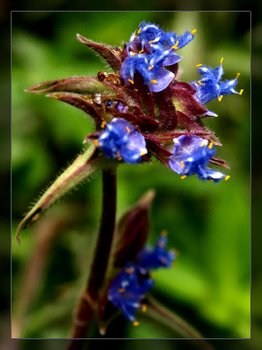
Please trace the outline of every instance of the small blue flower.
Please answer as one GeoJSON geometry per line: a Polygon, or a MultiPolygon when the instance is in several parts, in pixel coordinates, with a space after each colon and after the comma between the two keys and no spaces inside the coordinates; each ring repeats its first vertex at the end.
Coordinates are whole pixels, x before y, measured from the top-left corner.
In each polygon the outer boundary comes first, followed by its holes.
{"type": "MultiPolygon", "coordinates": [[[[220,65],[214,69],[210,67],[203,65],[199,65],[198,73],[202,75],[202,77],[200,80],[191,82],[191,86],[197,91],[194,96],[199,103],[204,106],[207,103],[217,97],[220,102],[224,95],[231,94],[242,94],[243,90],[239,92],[236,91],[235,88],[238,82],[237,79],[240,74],[238,73],[235,79],[222,81],[221,79],[224,72],[222,67],[222,63],[223,59],[220,60],[220,65]]],[[[214,116],[218,116],[210,111],[206,115],[214,116]]]]}
{"type": "Polygon", "coordinates": [[[97,140],[97,144],[102,150],[108,158],[123,159],[124,162],[136,164],[136,163],[141,161],[143,155],[147,153],[146,145],[145,140],[142,134],[138,133],[132,125],[128,122],[123,119],[119,118],[114,118],[111,123],[106,124],[106,128],[105,129],[97,140]]]}
{"type": "Polygon", "coordinates": [[[154,248],[154,249],[145,248],[139,253],[137,258],[137,262],[141,271],[145,270],[156,269],[160,267],[171,267],[172,263],[172,262],[176,257],[175,251],[171,250],[167,251],[165,248],[167,241],[167,236],[164,230],[163,233],[159,239],[158,240],[154,248]]]}
{"type": "Polygon", "coordinates": [[[125,267],[116,277],[113,281],[109,289],[108,294],[108,298],[112,303],[116,307],[122,311],[125,316],[129,321],[136,322],[135,315],[134,315],[136,310],[142,307],[141,301],[145,296],[146,292],[151,289],[154,283],[153,279],[149,277],[144,277],[140,275],[136,265],[128,263],[125,267]]]}
{"type": "Polygon", "coordinates": [[[182,175],[182,178],[192,175],[197,174],[198,178],[205,181],[208,180],[212,180],[215,182],[219,182],[223,177],[227,180],[230,176],[227,176],[221,172],[214,170],[208,168],[207,166],[211,158],[215,155],[216,151],[212,143],[208,144],[207,140],[204,140],[199,137],[195,135],[189,136],[183,135],[179,137],[174,139],[174,150],[173,154],[169,160],[169,164],[171,169],[180,175],[182,175]]]}
{"type": "Polygon", "coordinates": [[[193,33],[196,31],[187,32],[179,37],[176,37],[176,33],[169,33],[162,30],[156,25],[148,23],[142,22],[138,31],[138,37],[133,33],[126,48],[128,56],[121,65],[121,75],[127,85],[129,86],[134,83],[134,77],[135,73],[139,73],[142,77],[144,81],[144,84],[148,85],[150,91],[157,92],[164,90],[170,83],[174,77],[174,74],[163,67],[173,65],[182,59],[182,56],[176,54],[177,50],[183,47],[194,38],[193,33]]]}
{"type": "Polygon", "coordinates": [[[170,267],[172,262],[176,257],[175,253],[172,250],[168,251],[165,250],[165,246],[167,242],[167,238],[164,230],[163,233],[158,240],[154,250],[145,248],[138,255],[134,263],[128,262],[120,273],[115,277],[110,286],[108,292],[108,300],[116,307],[121,310],[127,319],[137,325],[138,323],[135,318],[135,311],[141,307],[143,311],[143,306],[140,301],[145,298],[145,294],[153,287],[155,281],[150,276],[150,269],[155,269],[161,267],[170,267]]]}

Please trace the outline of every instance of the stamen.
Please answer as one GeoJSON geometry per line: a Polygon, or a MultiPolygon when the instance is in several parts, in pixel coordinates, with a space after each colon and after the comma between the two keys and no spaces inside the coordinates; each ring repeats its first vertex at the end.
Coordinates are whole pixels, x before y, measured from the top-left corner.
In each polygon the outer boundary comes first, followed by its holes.
{"type": "Polygon", "coordinates": [[[222,64],[223,60],[223,56],[220,61],[220,64],[222,64]]]}
{"type": "Polygon", "coordinates": [[[154,42],[154,40],[150,41],[148,43],[150,44],[154,42]]]}
{"type": "Polygon", "coordinates": [[[130,79],[127,80],[132,84],[135,84],[133,83],[135,82],[130,79]]]}
{"type": "Polygon", "coordinates": [[[236,77],[237,79],[240,75],[240,73],[237,73],[236,77]]]}
{"type": "Polygon", "coordinates": [[[123,158],[121,157],[119,151],[117,151],[117,159],[120,160],[123,158]]]}
{"type": "Polygon", "coordinates": [[[198,80],[197,83],[202,86],[203,84],[202,85],[201,81],[198,80]]]}
{"type": "Polygon", "coordinates": [[[181,177],[182,180],[186,178],[188,176],[186,175],[182,176],[181,177]]]}
{"type": "Polygon", "coordinates": [[[138,32],[136,33],[139,34],[140,33],[142,28],[139,28],[138,32]]]}
{"type": "Polygon", "coordinates": [[[231,177],[229,175],[225,177],[225,181],[226,181],[231,177]]]}
{"type": "Polygon", "coordinates": [[[156,84],[158,82],[155,80],[150,80],[150,82],[156,84]]]}
{"type": "Polygon", "coordinates": [[[126,129],[129,134],[130,132],[130,130],[128,126],[126,126],[126,129]]]}
{"type": "Polygon", "coordinates": [[[124,288],[120,288],[119,290],[118,288],[118,292],[122,293],[126,291],[125,290],[124,288]]]}
{"type": "Polygon", "coordinates": [[[167,236],[168,233],[167,230],[162,230],[161,235],[162,237],[167,236]]]}
{"type": "Polygon", "coordinates": [[[241,96],[243,93],[244,89],[241,89],[239,93],[241,96]]]}
{"type": "Polygon", "coordinates": [[[131,55],[132,58],[135,54],[135,52],[132,52],[131,55]]]}
{"type": "Polygon", "coordinates": [[[139,324],[138,320],[137,322],[136,320],[134,323],[133,321],[133,326],[138,326],[139,324]]]}
{"type": "Polygon", "coordinates": [[[184,168],[185,166],[183,161],[179,162],[181,163],[181,167],[184,168]]]}
{"type": "Polygon", "coordinates": [[[203,141],[202,143],[201,141],[201,147],[205,146],[204,145],[203,141]]]}
{"type": "Polygon", "coordinates": [[[129,268],[125,269],[125,271],[126,273],[131,274],[134,272],[134,268],[132,267],[131,267],[128,269],[129,268]]]}
{"type": "Polygon", "coordinates": [[[179,48],[177,46],[179,42],[178,40],[174,46],[172,46],[173,49],[178,50],[179,48]]]}
{"type": "Polygon", "coordinates": [[[151,70],[154,66],[153,65],[149,67],[148,70],[151,70]]]}
{"type": "Polygon", "coordinates": [[[223,97],[223,95],[220,95],[218,99],[218,100],[220,103],[223,97]]]}
{"type": "Polygon", "coordinates": [[[94,141],[94,142],[97,147],[99,143],[99,142],[96,138],[94,141]]]}
{"type": "Polygon", "coordinates": [[[208,147],[210,149],[212,149],[213,145],[213,143],[211,142],[208,147]]]}
{"type": "Polygon", "coordinates": [[[147,308],[147,306],[148,305],[144,304],[142,306],[142,312],[146,312],[147,308]]]}
{"type": "Polygon", "coordinates": [[[197,30],[195,29],[191,31],[192,36],[197,30]]]}
{"type": "Polygon", "coordinates": [[[106,124],[105,121],[102,121],[101,126],[101,128],[104,128],[106,124]]]}
{"type": "Polygon", "coordinates": [[[200,67],[204,64],[197,64],[196,67],[200,67]]]}
{"type": "Polygon", "coordinates": [[[140,155],[141,156],[145,155],[147,152],[143,151],[145,152],[141,152],[140,155]]]}
{"type": "Polygon", "coordinates": [[[139,54],[143,53],[144,51],[144,49],[141,49],[139,52],[139,54]]]}

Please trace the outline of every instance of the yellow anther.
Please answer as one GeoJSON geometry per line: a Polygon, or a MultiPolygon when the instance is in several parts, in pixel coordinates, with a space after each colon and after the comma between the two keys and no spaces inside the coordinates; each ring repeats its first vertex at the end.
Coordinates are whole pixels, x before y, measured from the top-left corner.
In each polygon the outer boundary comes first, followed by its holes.
{"type": "Polygon", "coordinates": [[[101,126],[101,128],[104,128],[106,124],[105,121],[102,121],[101,126]]]}
{"type": "Polygon", "coordinates": [[[211,182],[211,179],[209,179],[208,182],[211,182]]]}
{"type": "Polygon", "coordinates": [[[139,28],[138,32],[136,33],[139,34],[140,33],[142,28],[139,28]]]}
{"type": "Polygon", "coordinates": [[[119,290],[118,288],[118,292],[122,293],[126,291],[125,290],[124,288],[120,288],[119,290]]]}
{"type": "Polygon", "coordinates": [[[141,49],[139,52],[139,54],[144,52],[144,49],[141,49]]]}
{"type": "Polygon", "coordinates": [[[117,151],[117,159],[120,160],[123,158],[121,157],[119,151],[117,151]]]}
{"type": "Polygon", "coordinates": [[[133,83],[135,82],[130,79],[127,80],[132,84],[135,84],[133,83]]]}
{"type": "Polygon", "coordinates": [[[150,44],[154,42],[154,40],[150,41],[148,43],[150,44]]]}
{"type": "Polygon", "coordinates": [[[202,86],[203,85],[198,79],[197,83],[202,86]]]}
{"type": "Polygon", "coordinates": [[[125,271],[126,273],[131,274],[134,272],[134,268],[133,267],[129,267],[131,268],[125,269],[125,271]]]}
{"type": "Polygon", "coordinates": [[[225,181],[226,181],[231,177],[229,175],[225,177],[225,181]]]}
{"type": "Polygon", "coordinates": [[[153,65],[149,67],[148,70],[151,70],[154,66],[153,65]]]}
{"type": "Polygon", "coordinates": [[[147,308],[147,306],[148,305],[144,304],[142,306],[142,312],[146,312],[147,308]]]}
{"type": "Polygon", "coordinates": [[[200,67],[204,64],[197,64],[196,67],[200,67]]]}
{"type": "Polygon", "coordinates": [[[192,36],[197,30],[195,29],[191,31],[192,36]]]}
{"type": "Polygon", "coordinates": [[[150,80],[150,82],[156,84],[158,82],[155,80],[150,80]]]}
{"type": "Polygon", "coordinates": [[[185,166],[183,161],[179,162],[181,163],[181,167],[184,168],[185,166]]]}
{"type": "Polygon", "coordinates": [[[223,60],[223,56],[220,61],[220,64],[222,64],[223,60]]]}
{"type": "Polygon", "coordinates": [[[181,176],[181,178],[182,180],[186,178],[188,176],[185,175],[183,176],[181,176]]]}
{"type": "Polygon", "coordinates": [[[220,95],[218,99],[218,100],[220,103],[223,97],[223,95],[220,95]]]}
{"type": "Polygon", "coordinates": [[[132,58],[135,54],[135,52],[132,52],[131,55],[132,58]]]}
{"type": "Polygon", "coordinates": [[[97,147],[99,143],[99,142],[96,138],[94,141],[94,142],[97,147]]]}
{"type": "Polygon", "coordinates": [[[213,145],[213,143],[211,142],[208,147],[210,149],[212,149],[213,145]]]}
{"type": "Polygon", "coordinates": [[[126,129],[129,134],[130,132],[130,130],[128,126],[126,126],[126,129]]]}
{"type": "Polygon", "coordinates": [[[139,324],[138,320],[137,322],[136,320],[134,323],[133,321],[133,326],[138,326],[139,324]]]}
{"type": "Polygon", "coordinates": [[[173,49],[178,50],[179,48],[177,46],[179,42],[178,40],[174,46],[172,46],[173,49]]]}
{"type": "Polygon", "coordinates": [[[140,155],[141,156],[145,155],[147,152],[143,151],[145,152],[141,152],[140,155]]]}
{"type": "Polygon", "coordinates": [[[201,147],[205,146],[204,145],[203,141],[202,143],[201,141],[201,147]]]}
{"type": "Polygon", "coordinates": [[[239,93],[241,96],[243,93],[244,89],[241,89],[239,93]]]}
{"type": "Polygon", "coordinates": [[[240,75],[240,73],[237,73],[236,77],[237,79],[240,75]]]}
{"type": "Polygon", "coordinates": [[[167,236],[168,233],[167,230],[162,230],[161,235],[162,237],[167,236]]]}

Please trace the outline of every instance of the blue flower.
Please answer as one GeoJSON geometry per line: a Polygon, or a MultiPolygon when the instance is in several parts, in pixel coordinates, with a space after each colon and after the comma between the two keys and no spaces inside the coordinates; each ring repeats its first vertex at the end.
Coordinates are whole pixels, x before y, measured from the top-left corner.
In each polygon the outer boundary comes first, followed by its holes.
{"type": "Polygon", "coordinates": [[[129,321],[136,322],[135,315],[134,315],[136,310],[142,307],[141,301],[145,296],[146,292],[152,288],[154,281],[152,278],[140,275],[136,265],[128,263],[125,267],[116,277],[113,281],[109,289],[108,294],[108,298],[114,306],[121,310],[127,319],[129,321]]]}
{"type": "Polygon", "coordinates": [[[164,90],[170,83],[174,77],[174,74],[170,71],[165,69],[164,67],[173,65],[182,59],[182,56],[176,54],[177,50],[183,47],[194,38],[193,34],[195,31],[185,33],[185,34],[177,38],[175,33],[169,33],[162,30],[156,25],[148,23],[142,22],[138,31],[138,37],[133,33],[126,48],[128,56],[121,65],[121,75],[127,85],[129,86],[134,83],[134,77],[135,73],[139,73],[142,77],[144,82],[152,92],[158,92],[164,90]]]}
{"type": "Polygon", "coordinates": [[[140,302],[145,298],[145,294],[153,287],[155,281],[150,276],[150,269],[155,269],[161,267],[170,267],[172,262],[177,257],[173,251],[166,251],[165,248],[167,238],[164,230],[162,236],[159,238],[154,250],[145,248],[138,255],[134,263],[130,262],[127,263],[122,271],[115,277],[110,286],[108,292],[108,300],[116,307],[121,310],[127,319],[137,325],[138,323],[135,318],[135,311],[141,307],[143,311],[143,304],[140,302]]]}
{"type": "MultiPolygon", "coordinates": [[[[199,68],[197,72],[203,76],[200,80],[191,82],[191,86],[195,88],[196,92],[194,96],[199,103],[204,106],[207,103],[217,97],[220,102],[224,95],[231,94],[242,94],[243,90],[239,92],[236,91],[235,88],[238,82],[237,79],[240,74],[238,73],[235,79],[222,81],[221,79],[224,72],[222,66],[223,57],[220,62],[220,66],[219,66],[214,69],[210,67],[203,65],[197,65],[199,68]]],[[[218,116],[210,111],[209,115],[218,116]]]]}
{"type": "Polygon", "coordinates": [[[208,168],[207,166],[210,160],[214,155],[216,151],[212,143],[208,144],[207,140],[204,140],[199,137],[195,135],[189,136],[183,135],[179,137],[174,139],[174,150],[173,154],[169,160],[169,164],[171,169],[180,175],[184,178],[191,175],[197,174],[198,178],[205,181],[208,180],[212,180],[215,182],[219,182],[223,177],[227,180],[230,176],[227,176],[221,172],[208,168]]]}
{"type": "Polygon", "coordinates": [[[106,127],[96,142],[108,158],[123,159],[124,162],[136,164],[137,162],[141,161],[143,155],[147,153],[146,145],[145,140],[142,134],[138,133],[132,125],[128,122],[123,119],[119,118],[114,118],[111,123],[106,124],[106,127]]]}
{"type": "Polygon", "coordinates": [[[167,251],[165,248],[167,241],[167,237],[165,232],[164,230],[161,236],[158,240],[154,248],[154,249],[145,248],[139,253],[137,258],[137,262],[141,271],[146,270],[152,269],[156,269],[160,267],[170,267],[172,266],[172,262],[176,257],[175,251],[171,250],[167,251]]]}

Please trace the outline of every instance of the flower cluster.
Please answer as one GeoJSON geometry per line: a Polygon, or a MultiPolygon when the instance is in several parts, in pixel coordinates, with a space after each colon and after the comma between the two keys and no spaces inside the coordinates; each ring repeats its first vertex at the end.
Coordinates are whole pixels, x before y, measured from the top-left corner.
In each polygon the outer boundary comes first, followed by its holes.
{"type": "Polygon", "coordinates": [[[167,251],[165,247],[167,240],[166,232],[164,230],[154,249],[144,248],[138,255],[136,259],[133,263],[129,262],[125,265],[124,269],[115,277],[108,291],[108,300],[116,307],[123,312],[128,321],[132,321],[134,325],[139,325],[135,318],[135,310],[142,308],[142,312],[146,310],[146,305],[140,302],[145,298],[145,294],[153,287],[155,281],[150,275],[150,270],[159,268],[160,267],[170,267],[172,262],[176,257],[174,250],[167,251]]]}
{"type": "Polygon", "coordinates": [[[166,66],[172,66],[182,59],[182,56],[176,54],[175,52],[183,47],[191,41],[194,37],[195,30],[191,32],[186,32],[182,35],[176,38],[176,33],[170,33],[162,31],[157,25],[148,23],[142,22],[137,32],[138,37],[134,32],[131,37],[126,49],[128,57],[124,61],[121,67],[121,75],[127,85],[129,86],[134,83],[135,73],[139,73],[142,77],[144,82],[152,92],[158,92],[164,90],[174,78],[174,73],[171,71],[164,68],[166,66]]]}
{"type": "Polygon", "coordinates": [[[183,135],[174,139],[174,149],[173,156],[170,158],[169,163],[171,169],[180,175],[184,178],[191,175],[197,174],[198,178],[202,180],[214,180],[214,182],[219,182],[222,178],[229,179],[229,176],[227,176],[221,172],[214,170],[208,168],[207,165],[216,152],[216,151],[212,142],[208,146],[208,142],[195,135],[189,136],[183,135]]]}
{"type": "MultiPolygon", "coordinates": [[[[199,74],[202,76],[200,80],[191,82],[191,87],[195,88],[196,92],[194,96],[199,103],[203,106],[212,100],[216,98],[220,101],[224,95],[231,94],[237,94],[242,95],[244,89],[241,89],[239,93],[235,89],[238,81],[237,80],[241,73],[237,73],[236,79],[230,80],[226,80],[222,81],[222,75],[225,73],[222,67],[223,57],[220,61],[220,65],[214,69],[205,65],[201,64],[197,65],[199,74]]],[[[213,116],[218,116],[215,114],[209,114],[213,116]]]]}
{"type": "Polygon", "coordinates": [[[141,161],[143,155],[147,153],[144,136],[134,130],[134,126],[129,123],[123,119],[114,118],[111,123],[106,124],[105,130],[98,139],[96,143],[103,151],[108,158],[114,158],[119,160],[123,159],[127,163],[136,163],[141,161]]]}

